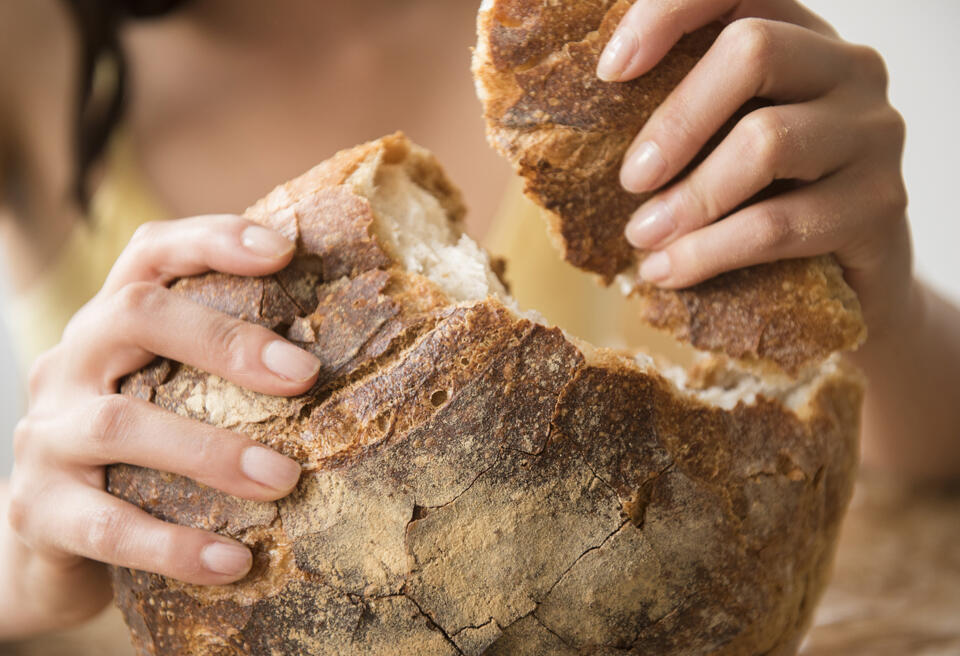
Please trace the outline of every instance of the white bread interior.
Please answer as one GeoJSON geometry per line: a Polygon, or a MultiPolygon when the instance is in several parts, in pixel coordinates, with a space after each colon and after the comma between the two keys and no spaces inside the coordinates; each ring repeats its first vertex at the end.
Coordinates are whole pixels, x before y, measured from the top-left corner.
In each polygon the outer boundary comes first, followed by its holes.
{"type": "Polygon", "coordinates": [[[354,190],[367,198],[377,218],[378,236],[388,252],[402,262],[407,271],[425,276],[435,284],[455,303],[471,302],[494,296],[512,308],[515,304],[491,268],[489,256],[471,237],[454,227],[448,214],[435,195],[415,182],[404,164],[383,164],[376,160],[358,168],[348,181],[354,190]]]}
{"type": "MultiPolygon", "coordinates": [[[[452,304],[470,304],[492,296],[522,317],[547,326],[541,315],[534,310],[521,310],[492,269],[489,256],[451,217],[437,197],[414,179],[415,150],[412,159],[392,165],[375,157],[361,165],[348,179],[347,184],[369,201],[376,217],[377,236],[390,254],[402,263],[407,271],[426,277],[450,298],[452,304]]],[[[601,349],[564,331],[565,336],[582,351],[589,361],[616,356],[646,372],[661,375],[680,394],[713,407],[730,410],[738,404],[755,405],[759,396],[778,401],[801,418],[807,415],[808,403],[822,383],[838,373],[839,356],[835,355],[798,378],[776,375],[760,376],[712,354],[696,352],[696,360],[723,371],[719,383],[705,387],[692,382],[689,369],[658,356],[656,360],[641,351],[601,349]]]]}

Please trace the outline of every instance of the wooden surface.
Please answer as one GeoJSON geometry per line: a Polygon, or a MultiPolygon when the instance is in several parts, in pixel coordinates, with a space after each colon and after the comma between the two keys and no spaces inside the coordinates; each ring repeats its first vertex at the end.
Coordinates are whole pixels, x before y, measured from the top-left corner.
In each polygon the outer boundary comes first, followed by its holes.
{"type": "Polygon", "coordinates": [[[832,581],[816,613],[815,623],[801,652],[803,656],[960,656],[960,483],[949,489],[912,489],[885,481],[861,477],[843,528],[832,581]]]}
{"type": "MultiPolygon", "coordinates": [[[[832,582],[817,611],[815,623],[801,651],[802,656],[960,656],[960,484],[950,489],[913,489],[881,479],[862,477],[845,521],[832,582]]],[[[111,608],[95,621],[77,630],[17,645],[0,646],[2,656],[130,656],[132,652],[118,612],[111,608]]]]}

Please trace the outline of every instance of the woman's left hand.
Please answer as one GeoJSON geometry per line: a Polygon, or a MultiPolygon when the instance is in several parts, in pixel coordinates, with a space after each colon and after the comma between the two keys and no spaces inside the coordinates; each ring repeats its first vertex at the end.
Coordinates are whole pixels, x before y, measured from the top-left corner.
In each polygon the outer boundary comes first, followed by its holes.
{"type": "Polygon", "coordinates": [[[727,23],[716,42],[644,126],[626,156],[621,173],[622,185],[633,193],[661,190],[641,206],[625,230],[634,247],[651,251],[640,267],[641,278],[665,288],[686,287],[732,269],[775,260],[835,253],[862,302],[870,330],[887,325],[907,302],[912,276],[905,189],[901,172],[905,125],[888,101],[885,63],[874,50],[842,41],[828,24],[793,0],[637,0],[624,18],[601,59],[598,74],[608,81],[628,81],[652,69],[682,35],[717,20],[727,23]],[[755,97],[775,103],[748,113],[689,175],[660,190],[688,165],[709,140],[742,106],[755,97]],[[745,203],[776,180],[797,181],[786,192],[749,204],[745,203]]]}

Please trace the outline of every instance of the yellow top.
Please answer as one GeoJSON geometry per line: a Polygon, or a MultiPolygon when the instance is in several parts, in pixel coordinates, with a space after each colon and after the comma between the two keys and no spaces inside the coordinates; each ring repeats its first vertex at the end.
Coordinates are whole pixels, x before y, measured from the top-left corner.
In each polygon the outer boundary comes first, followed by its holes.
{"type": "Polygon", "coordinates": [[[68,321],[101,287],[111,267],[139,225],[145,222],[170,218],[150,192],[136,165],[131,141],[120,131],[111,141],[106,156],[106,173],[91,200],[88,220],[77,223],[58,253],[57,257],[29,287],[19,293],[12,293],[7,300],[7,317],[22,372],[26,372],[36,356],[58,343],[68,321]]]}
{"type": "MultiPolygon", "coordinates": [[[[106,173],[91,200],[89,220],[76,225],[53,264],[25,290],[8,299],[8,317],[22,371],[27,371],[34,358],[57,343],[70,317],[100,289],[111,267],[139,225],[145,222],[172,218],[151,192],[136,163],[131,141],[121,129],[112,140],[106,155],[106,173]]],[[[649,341],[649,336],[638,337],[634,323],[627,320],[626,306],[617,289],[600,289],[593,279],[563,262],[549,241],[539,209],[521,194],[521,182],[517,180],[510,184],[501,207],[484,244],[494,254],[504,257],[508,261],[507,276],[511,290],[521,307],[536,309],[550,322],[597,345],[621,346],[626,342],[649,341]]]]}
{"type": "MultiPolygon", "coordinates": [[[[155,197],[138,169],[129,137],[120,131],[112,140],[105,158],[105,176],[91,200],[89,220],[76,225],[55,261],[28,289],[8,299],[8,317],[22,371],[27,371],[35,356],[57,344],[70,317],[100,289],[111,267],[139,225],[145,222],[172,218],[155,197]]],[[[593,279],[563,262],[549,241],[539,209],[521,194],[521,181],[512,182],[484,245],[493,253],[508,260],[507,277],[513,294],[522,308],[535,308],[550,322],[597,345],[613,345],[650,343],[649,335],[639,336],[637,322],[628,321],[627,305],[616,289],[602,290],[593,279]]],[[[130,654],[129,639],[118,610],[113,606],[95,621],[76,629],[28,643],[25,652],[48,653],[47,648],[65,642],[76,656],[100,652],[108,644],[114,654],[130,654]]]]}
{"type": "Polygon", "coordinates": [[[509,186],[484,244],[491,253],[507,259],[506,276],[512,295],[523,309],[535,309],[551,323],[598,346],[625,346],[629,340],[625,321],[627,305],[618,289],[601,287],[593,275],[582,272],[562,260],[558,249],[551,244],[542,210],[522,194],[522,181],[516,178],[509,186]]]}

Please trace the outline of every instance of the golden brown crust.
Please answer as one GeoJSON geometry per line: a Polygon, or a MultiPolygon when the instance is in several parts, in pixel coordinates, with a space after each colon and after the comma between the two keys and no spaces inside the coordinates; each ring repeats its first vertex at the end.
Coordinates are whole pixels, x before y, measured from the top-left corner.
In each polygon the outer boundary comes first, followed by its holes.
{"type": "Polygon", "coordinates": [[[211,274],[178,282],[173,289],[205,304],[283,332],[315,352],[324,363],[320,381],[306,394],[289,400],[255,394],[188,366],[160,360],[123,381],[122,391],[189,417],[239,431],[301,461],[305,472],[294,494],[274,504],[242,501],[178,476],[122,465],[109,468],[109,491],[163,519],[227,534],[250,545],[256,562],[249,576],[234,585],[204,588],[118,567],[111,570],[117,597],[139,655],[378,654],[388,655],[786,653],[799,639],[823,583],[854,470],[860,384],[841,369],[806,385],[811,398],[796,413],[771,395],[726,410],[707,404],[619,354],[603,350],[586,354],[558,331],[520,317],[493,298],[454,306],[430,281],[402,269],[373,236],[371,206],[357,194],[346,203],[353,226],[332,211],[314,212],[304,204],[347,192],[343,162],[382,155],[376,143],[336,158],[340,170],[329,189],[294,181],[270,215],[261,203],[251,215],[272,226],[284,221],[299,237],[299,255],[285,272],[255,281],[211,274]]]}
{"type": "Polygon", "coordinates": [[[662,328],[699,349],[722,352],[734,358],[761,364],[771,362],[790,374],[796,374],[812,363],[821,362],[835,352],[848,349],[862,340],[865,333],[856,296],[844,281],[842,270],[833,257],[791,260],[730,272],[686,290],[671,291],[644,284],[639,295],[641,317],[651,325],[662,328]]]}
{"type": "MultiPolygon", "coordinates": [[[[601,49],[632,2],[625,0],[568,0],[546,3],[533,0],[493,0],[479,18],[479,42],[473,68],[484,105],[490,143],[511,161],[526,181],[525,193],[547,211],[550,228],[567,262],[598,275],[608,284],[622,272],[633,278],[638,256],[622,235],[630,215],[650,194],[630,194],[619,184],[619,168],[627,148],[649,117],[712,44],[721,27],[715,23],[684,37],[659,65],[639,79],[626,83],[603,83],[595,75],[601,49]]],[[[641,284],[635,293],[643,300],[641,317],[699,348],[721,351],[735,358],[767,360],[794,374],[804,365],[818,362],[834,350],[856,348],[866,335],[858,302],[831,256],[794,264],[780,263],[750,268],[677,293],[641,284]],[[811,303],[797,305],[798,296],[811,303]]],[[[727,131],[743,112],[728,123],[727,131]]]]}

